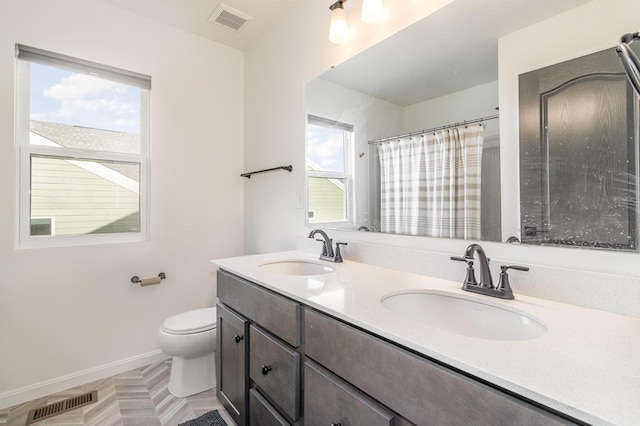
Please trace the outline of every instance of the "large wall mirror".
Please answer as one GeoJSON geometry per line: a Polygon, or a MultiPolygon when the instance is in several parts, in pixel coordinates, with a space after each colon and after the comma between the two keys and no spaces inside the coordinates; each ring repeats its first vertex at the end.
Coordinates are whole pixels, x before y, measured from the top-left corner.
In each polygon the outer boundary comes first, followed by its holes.
{"type": "MultiPolygon", "coordinates": [[[[568,58],[530,46],[531,36],[553,40],[557,33],[576,34],[567,25],[592,20],[591,27],[614,26],[589,53],[615,46],[620,35],[637,29],[620,27],[619,19],[628,13],[619,5],[632,0],[621,0],[608,9],[605,0],[456,0],[438,11],[308,82],[304,88],[307,123],[307,188],[310,200],[321,192],[308,206],[309,225],[395,234],[505,242],[510,237],[524,238],[524,225],[520,222],[519,159],[517,154],[518,136],[509,130],[518,129],[518,74],[581,56],[578,52],[568,58]]],[[[570,41],[560,39],[556,44],[580,44],[579,36],[570,41]]],[[[615,69],[623,70],[614,54],[609,56],[615,69]]],[[[613,245],[593,244],[589,247],[620,248],[613,245]]],[[[526,243],[539,244],[543,240],[529,238],[526,243]]],[[[602,223],[580,224],[598,229],[602,223]]],[[[637,122],[637,111],[629,117],[637,122]]],[[[547,238],[545,244],[555,244],[547,238]]],[[[524,204],[535,202],[522,199],[524,204]]]]}
{"type": "Polygon", "coordinates": [[[530,244],[572,246],[637,251],[638,131],[638,100],[612,48],[522,74],[519,78],[519,132],[522,242],[530,244]]]}

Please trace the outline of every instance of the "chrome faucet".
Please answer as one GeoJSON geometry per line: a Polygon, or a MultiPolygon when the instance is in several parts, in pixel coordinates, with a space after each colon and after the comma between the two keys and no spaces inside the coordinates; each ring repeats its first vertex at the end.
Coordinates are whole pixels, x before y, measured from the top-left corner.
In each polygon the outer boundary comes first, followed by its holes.
{"type": "Polygon", "coordinates": [[[474,254],[477,253],[480,264],[481,279],[477,286],[489,289],[493,289],[494,287],[492,278],[489,266],[489,260],[486,256],[485,252],[479,244],[470,244],[465,251],[464,256],[465,259],[474,259],[474,254]]]}
{"type": "Polygon", "coordinates": [[[498,286],[494,287],[489,266],[489,260],[481,246],[477,244],[471,244],[466,249],[463,257],[451,257],[452,260],[467,262],[467,273],[462,288],[463,290],[495,297],[506,299],[514,299],[514,295],[510,285],[509,278],[507,272],[508,269],[512,269],[524,271],[528,271],[530,268],[516,265],[501,266],[501,272],[498,286]],[[476,252],[480,263],[481,282],[477,283],[473,266],[476,252]]]}
{"type": "Polygon", "coordinates": [[[340,245],[347,245],[347,243],[341,242],[336,242],[335,252],[333,246],[333,240],[322,230],[317,229],[311,231],[308,238],[315,238],[316,233],[321,235],[322,239],[315,239],[323,243],[320,259],[334,262],[338,263],[343,262],[343,259],[340,250],[340,245]]]}

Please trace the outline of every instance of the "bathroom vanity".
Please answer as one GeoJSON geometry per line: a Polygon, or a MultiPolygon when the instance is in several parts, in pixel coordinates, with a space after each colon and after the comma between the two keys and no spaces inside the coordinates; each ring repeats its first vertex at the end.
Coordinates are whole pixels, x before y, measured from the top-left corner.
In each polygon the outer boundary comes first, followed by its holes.
{"type": "Polygon", "coordinates": [[[489,300],[485,297],[462,294],[458,283],[347,261],[342,264],[330,264],[300,251],[215,260],[218,269],[218,398],[239,425],[334,425],[372,425],[447,424],[502,425],[633,424],[640,412],[633,400],[639,396],[639,374],[632,357],[638,354],[638,345],[631,341],[620,347],[617,340],[640,335],[640,320],[517,295],[515,301],[489,300]],[[539,337],[479,338],[428,325],[394,312],[383,305],[383,299],[407,290],[445,294],[528,315],[545,326],[546,332],[539,337]]]}
{"type": "Polygon", "coordinates": [[[269,399],[293,422],[300,417],[300,385],[301,305],[224,271],[218,271],[219,318],[218,329],[222,336],[218,341],[218,398],[239,425],[247,424],[248,419],[253,424],[266,424],[260,421],[256,422],[257,418],[271,417],[270,425],[276,420],[287,425],[265,397],[269,399]],[[248,398],[251,398],[253,410],[248,411],[248,398]]]}

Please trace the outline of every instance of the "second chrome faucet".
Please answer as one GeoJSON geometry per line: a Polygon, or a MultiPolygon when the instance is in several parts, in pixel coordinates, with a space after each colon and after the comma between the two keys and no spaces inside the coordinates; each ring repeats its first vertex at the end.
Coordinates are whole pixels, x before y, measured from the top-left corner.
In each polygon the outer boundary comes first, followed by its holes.
{"type": "Polygon", "coordinates": [[[343,262],[343,260],[340,249],[340,245],[348,245],[344,242],[336,242],[335,251],[333,245],[333,240],[322,230],[317,229],[311,231],[308,237],[309,238],[315,239],[315,236],[318,234],[323,238],[315,240],[323,243],[320,259],[334,262],[338,263],[343,262]]]}
{"type": "Polygon", "coordinates": [[[514,299],[514,295],[510,285],[507,270],[511,269],[525,271],[529,271],[528,267],[513,265],[502,265],[501,270],[500,279],[497,287],[493,285],[489,264],[489,260],[486,256],[485,252],[479,244],[471,244],[466,249],[463,257],[451,257],[452,260],[467,262],[467,270],[465,279],[463,283],[463,290],[504,299],[514,299]],[[481,279],[478,283],[475,277],[475,272],[473,267],[476,253],[480,264],[481,279]]]}

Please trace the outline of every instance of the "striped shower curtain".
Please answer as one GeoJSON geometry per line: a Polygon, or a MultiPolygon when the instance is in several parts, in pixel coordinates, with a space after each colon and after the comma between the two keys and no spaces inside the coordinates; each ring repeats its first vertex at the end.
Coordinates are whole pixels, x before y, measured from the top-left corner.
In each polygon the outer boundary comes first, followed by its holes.
{"type": "Polygon", "coordinates": [[[481,173],[482,149],[484,125],[479,124],[450,128],[417,136],[397,139],[379,144],[381,195],[381,231],[389,233],[450,238],[480,239],[481,173]]]}

